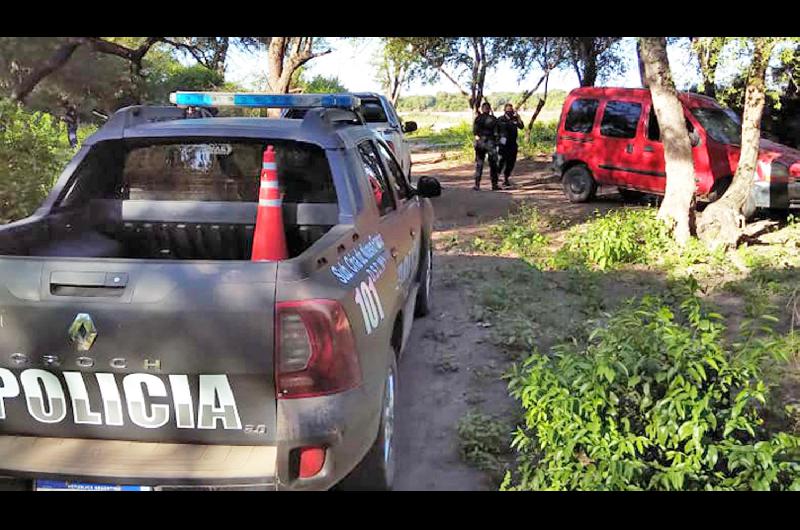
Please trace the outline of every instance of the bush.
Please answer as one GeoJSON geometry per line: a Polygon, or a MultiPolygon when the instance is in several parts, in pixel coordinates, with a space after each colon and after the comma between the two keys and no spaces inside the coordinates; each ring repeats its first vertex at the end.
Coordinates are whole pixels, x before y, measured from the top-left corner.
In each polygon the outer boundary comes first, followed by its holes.
{"type": "Polygon", "coordinates": [[[479,247],[484,246],[478,250],[492,252],[513,253],[530,262],[534,262],[545,255],[547,248],[548,238],[540,232],[544,222],[536,207],[523,203],[518,209],[490,229],[490,236],[499,243],[493,246],[478,237],[474,243],[479,247]]]}
{"type": "Polygon", "coordinates": [[[666,250],[674,245],[665,224],[656,218],[656,211],[651,209],[624,209],[611,212],[604,215],[597,214],[594,220],[570,229],[564,245],[555,256],[553,265],[557,268],[586,268],[604,270],[624,264],[649,263],[663,256],[666,250]]]}
{"type": "MultiPolygon", "coordinates": [[[[512,444],[518,453],[518,467],[504,479],[503,489],[532,490],[689,490],[800,489],[799,437],[784,432],[768,433],[763,418],[769,395],[766,370],[775,357],[784,360],[789,354],[792,340],[768,334],[745,333],[745,341],[728,347],[723,340],[725,329],[720,315],[705,312],[694,294],[695,283],[676,311],[662,300],[651,296],[631,303],[597,326],[584,347],[571,342],[555,347],[552,355],[533,355],[509,374],[511,395],[521,402],[525,412],[525,427],[518,429],[512,444]]],[[[747,329],[758,329],[762,323],[751,323],[747,329]]]]}
{"type": "MultiPolygon", "coordinates": [[[[56,118],[48,114],[39,112],[28,112],[15,103],[7,100],[0,100],[0,224],[23,218],[31,214],[38,208],[57,178],[60,172],[74,153],[68,142],[65,126],[56,118]]],[[[84,128],[78,132],[82,137],[91,132],[91,128],[84,128]]]]}

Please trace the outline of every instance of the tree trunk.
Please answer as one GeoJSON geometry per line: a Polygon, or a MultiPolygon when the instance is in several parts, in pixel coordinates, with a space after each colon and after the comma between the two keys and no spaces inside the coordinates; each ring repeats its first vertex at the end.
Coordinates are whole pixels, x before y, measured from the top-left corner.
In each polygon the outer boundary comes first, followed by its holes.
{"type": "Polygon", "coordinates": [[[526,144],[531,144],[532,130],[533,126],[539,114],[543,108],[546,102],[548,91],[549,75],[550,71],[548,70],[545,75],[545,84],[543,97],[537,102],[537,106],[526,128],[525,133],[525,140],[526,144]]]}
{"type": "Polygon", "coordinates": [[[641,41],[637,39],[637,54],[638,64],[640,76],[641,86],[648,89],[648,82],[646,77],[645,68],[642,56],[641,41]]]}
{"type": "Polygon", "coordinates": [[[23,104],[25,100],[36,87],[44,78],[53,73],[65,65],[78,47],[82,44],[83,39],[73,39],[58,47],[52,55],[42,64],[20,80],[12,90],[10,98],[23,104]]]}
{"type": "MultiPolygon", "coordinates": [[[[271,37],[268,46],[268,64],[267,81],[271,92],[283,94],[289,93],[293,74],[302,66],[313,58],[330,53],[331,49],[318,53],[313,51],[313,37],[271,37]]],[[[280,115],[280,109],[268,109],[268,116],[276,116],[280,115]]]]}
{"type": "Polygon", "coordinates": [[[715,81],[718,59],[725,42],[725,38],[715,37],[691,37],[691,43],[692,47],[697,57],[700,69],[702,80],[702,90],[704,94],[715,98],[716,90],[716,86],[715,81]]]}
{"type": "Polygon", "coordinates": [[[645,83],[650,89],[654,109],[659,124],[664,151],[666,171],[666,186],[664,198],[658,213],[658,218],[664,221],[672,230],[676,241],[681,245],[685,245],[691,237],[692,232],[696,185],[691,144],[685,122],[683,107],[678,98],[667,57],[666,48],[666,39],[662,37],[644,37],[639,39],[641,62],[644,68],[645,83]]]}
{"type": "Polygon", "coordinates": [[[732,248],[738,244],[743,224],[745,220],[742,211],[752,192],[759,148],[761,120],[765,103],[765,75],[776,39],[769,37],[752,38],[754,51],[748,74],[742,128],[741,148],[738,165],[732,182],[721,198],[707,207],[698,221],[698,235],[712,250],[719,247],[732,248]]]}
{"type": "Polygon", "coordinates": [[[594,39],[591,37],[581,39],[583,40],[581,48],[583,55],[583,74],[581,77],[581,86],[594,86],[597,78],[597,56],[596,51],[594,48],[594,39]]]}

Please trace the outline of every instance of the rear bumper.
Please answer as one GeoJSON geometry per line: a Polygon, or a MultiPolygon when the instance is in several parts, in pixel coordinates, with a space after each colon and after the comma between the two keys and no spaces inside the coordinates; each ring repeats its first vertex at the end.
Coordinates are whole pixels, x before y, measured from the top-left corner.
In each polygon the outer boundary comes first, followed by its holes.
{"type": "Polygon", "coordinates": [[[762,208],[787,209],[793,206],[800,206],[800,181],[792,181],[788,182],[755,182],[753,189],[753,195],[756,207],[762,208]]]}
{"type": "Polygon", "coordinates": [[[151,486],[157,489],[221,489],[236,488],[259,489],[276,489],[276,472],[277,448],[273,446],[236,446],[183,444],[14,436],[0,436],[0,475],[14,477],[16,483],[27,483],[31,488],[35,479],[72,480],[82,482],[151,486]]]}
{"type": "Polygon", "coordinates": [[[32,489],[34,479],[106,484],[150,486],[157,490],[328,490],[341,480],[360,462],[377,436],[381,402],[374,397],[377,390],[363,387],[333,395],[301,399],[279,400],[277,443],[270,445],[213,445],[0,435],[0,491],[8,489],[32,489]],[[326,448],[325,463],[315,477],[299,479],[292,469],[292,455],[296,449],[309,446],[326,448]]]}

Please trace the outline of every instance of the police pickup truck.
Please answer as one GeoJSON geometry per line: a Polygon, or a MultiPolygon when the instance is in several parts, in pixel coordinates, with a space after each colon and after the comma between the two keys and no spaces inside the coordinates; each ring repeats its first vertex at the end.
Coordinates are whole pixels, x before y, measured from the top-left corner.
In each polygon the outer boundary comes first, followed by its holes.
{"type": "Polygon", "coordinates": [[[397,364],[415,317],[428,313],[431,301],[433,207],[427,198],[441,194],[438,181],[424,177],[413,187],[382,137],[366,126],[353,95],[284,95],[175,92],[173,106],[122,108],[84,145],[64,171],[44,203],[32,216],[0,228],[0,489],[233,489],[296,490],[327,489],[338,483],[354,488],[391,489],[394,472],[394,419],[397,394],[397,364]],[[303,119],[224,117],[199,117],[198,107],[309,108],[303,119]],[[254,239],[286,248],[286,256],[255,260],[254,239]],[[270,223],[264,224],[266,208],[280,208],[270,223]],[[263,181],[268,171],[276,173],[277,183],[263,181]]]}

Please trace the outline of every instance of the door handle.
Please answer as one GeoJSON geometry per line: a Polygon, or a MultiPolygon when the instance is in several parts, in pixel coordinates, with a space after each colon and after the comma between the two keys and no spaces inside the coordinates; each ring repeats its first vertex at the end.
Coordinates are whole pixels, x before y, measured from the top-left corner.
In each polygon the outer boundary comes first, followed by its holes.
{"type": "Polygon", "coordinates": [[[121,297],[128,284],[128,273],[80,272],[52,272],[50,280],[50,294],[57,296],[96,297],[121,297]]]}
{"type": "Polygon", "coordinates": [[[627,144],[625,151],[628,153],[633,153],[634,149],[634,148],[633,144],[627,144]]]}
{"type": "Polygon", "coordinates": [[[651,146],[645,146],[643,149],[644,152],[654,152],[654,148],[651,146]]]}

